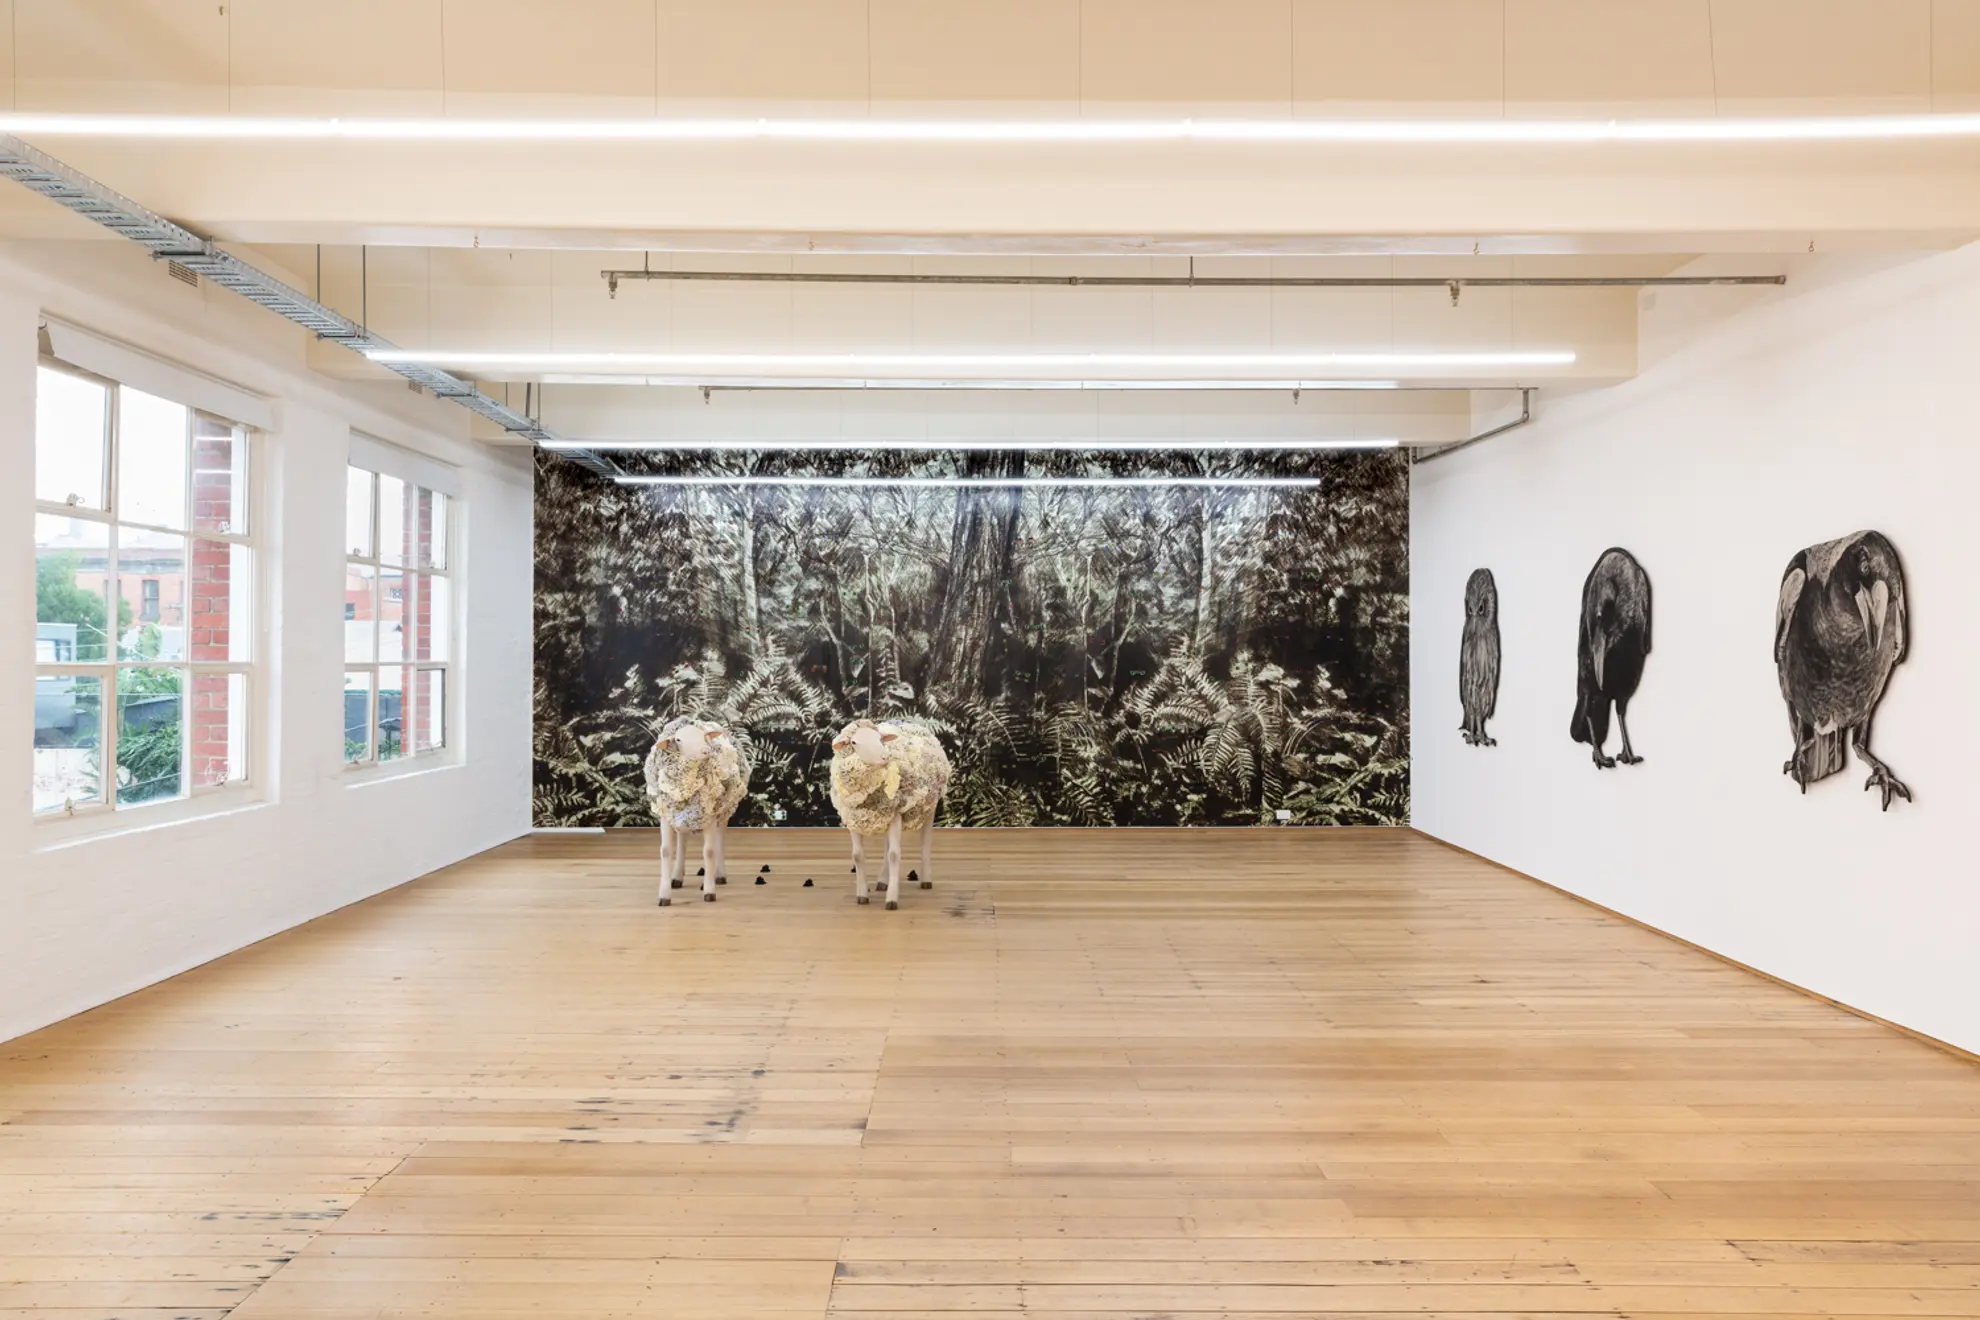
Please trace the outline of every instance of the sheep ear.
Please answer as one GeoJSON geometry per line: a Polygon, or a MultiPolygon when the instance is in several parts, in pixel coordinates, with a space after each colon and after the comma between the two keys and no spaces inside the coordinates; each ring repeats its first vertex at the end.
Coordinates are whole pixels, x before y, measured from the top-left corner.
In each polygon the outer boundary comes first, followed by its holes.
{"type": "Polygon", "coordinates": [[[897,740],[898,735],[890,732],[881,732],[880,737],[883,743],[890,743],[897,740]]]}
{"type": "Polygon", "coordinates": [[[711,739],[726,736],[727,732],[726,728],[716,727],[710,729],[705,732],[705,737],[711,739]]]}
{"type": "Polygon", "coordinates": [[[836,750],[841,750],[849,748],[853,745],[853,739],[846,737],[834,738],[831,745],[836,750]]]}

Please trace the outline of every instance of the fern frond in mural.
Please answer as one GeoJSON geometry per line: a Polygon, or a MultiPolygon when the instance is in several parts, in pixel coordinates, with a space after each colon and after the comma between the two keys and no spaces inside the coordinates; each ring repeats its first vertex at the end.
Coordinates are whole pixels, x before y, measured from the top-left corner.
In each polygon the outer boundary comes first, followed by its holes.
{"type": "MultiPolygon", "coordinates": [[[[537,507],[535,813],[539,825],[650,824],[638,770],[657,724],[683,713],[732,725],[756,766],[738,824],[834,824],[823,773],[832,732],[857,715],[913,717],[939,731],[955,764],[945,823],[981,825],[1234,824],[1268,822],[1283,810],[1298,824],[1391,824],[1407,819],[1407,469],[1394,454],[1310,454],[1254,460],[1230,455],[1094,453],[1044,457],[1010,454],[804,454],[805,471],[862,475],[1298,472],[1322,476],[1319,489],[1082,488],[993,489],[615,486],[547,455],[539,461],[537,507]]],[[[656,471],[782,472],[791,456],[763,453],[713,460],[652,456],[656,471]]]]}

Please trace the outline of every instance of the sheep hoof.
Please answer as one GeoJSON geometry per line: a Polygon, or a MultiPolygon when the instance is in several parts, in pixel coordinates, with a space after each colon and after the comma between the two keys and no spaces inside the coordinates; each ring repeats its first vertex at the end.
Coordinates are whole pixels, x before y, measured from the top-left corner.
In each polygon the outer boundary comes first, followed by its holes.
{"type": "Polygon", "coordinates": [[[813,887],[813,880],[809,877],[804,880],[802,887],[813,887]]]}
{"type": "Polygon", "coordinates": [[[888,900],[885,905],[888,910],[897,910],[899,905],[897,900],[888,900]]]}
{"type": "Polygon", "coordinates": [[[772,868],[769,864],[763,864],[760,869],[760,873],[766,874],[770,873],[772,868]]]}
{"type": "Polygon", "coordinates": [[[712,903],[716,901],[716,895],[712,892],[705,892],[703,895],[703,901],[712,903]]]}
{"type": "Polygon", "coordinates": [[[663,896],[658,899],[658,906],[664,907],[671,905],[671,897],[663,896]]]}
{"type": "Polygon", "coordinates": [[[858,895],[856,898],[856,902],[861,905],[866,905],[871,901],[867,895],[858,895]]]}
{"type": "Polygon", "coordinates": [[[759,886],[767,884],[767,880],[760,876],[758,876],[755,882],[759,886]]]}
{"type": "Polygon", "coordinates": [[[919,887],[924,890],[932,889],[932,881],[926,880],[919,881],[919,887]]]}
{"type": "Polygon", "coordinates": [[[728,881],[727,877],[719,876],[715,880],[716,885],[726,885],[728,881]]]}
{"type": "Polygon", "coordinates": [[[683,880],[677,877],[672,879],[669,887],[678,889],[683,887],[683,880]]]}
{"type": "Polygon", "coordinates": [[[706,872],[706,867],[698,867],[696,874],[697,878],[705,876],[706,872]]]}

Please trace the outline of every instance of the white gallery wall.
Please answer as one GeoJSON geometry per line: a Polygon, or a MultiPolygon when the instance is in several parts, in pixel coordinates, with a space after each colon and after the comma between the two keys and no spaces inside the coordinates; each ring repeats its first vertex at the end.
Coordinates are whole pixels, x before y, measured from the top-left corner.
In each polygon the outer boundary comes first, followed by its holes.
{"type": "Polygon", "coordinates": [[[1547,401],[1533,426],[1414,469],[1412,501],[1413,823],[1421,830],[1808,989],[1970,1050],[1980,1050],[1980,889],[1971,825],[1980,795],[1980,589],[1980,390],[1980,245],[1913,260],[1808,259],[1791,265],[1785,290],[1663,290],[1644,295],[1640,377],[1617,387],[1547,401]],[[1859,762],[1801,792],[1781,770],[1793,747],[1772,656],[1776,598],[1785,565],[1799,549],[1868,527],[1885,532],[1903,557],[1912,641],[1879,709],[1871,746],[1916,793],[1882,813],[1859,762]],[[1579,590],[1598,554],[1612,544],[1635,552],[1654,586],[1653,649],[1629,721],[1641,765],[1598,771],[1570,734],[1579,590]],[[1496,575],[1504,655],[1492,749],[1462,743],[1457,671],[1466,577],[1480,566],[1496,575]]]}
{"type": "Polygon", "coordinates": [[[518,835],[528,828],[532,480],[527,456],[470,443],[465,412],[395,385],[342,385],[307,371],[302,333],[218,288],[182,286],[130,244],[99,242],[0,248],[0,618],[6,621],[0,659],[0,755],[0,1039],[9,1038],[116,997],[518,835]],[[227,814],[167,824],[145,807],[118,813],[111,833],[74,840],[31,820],[34,397],[38,322],[45,312],[271,399],[276,423],[259,441],[259,543],[267,745],[255,772],[257,800],[227,814]],[[352,428],[458,467],[466,504],[459,534],[461,723],[451,732],[456,754],[396,777],[356,777],[342,767],[344,476],[352,428]]]}

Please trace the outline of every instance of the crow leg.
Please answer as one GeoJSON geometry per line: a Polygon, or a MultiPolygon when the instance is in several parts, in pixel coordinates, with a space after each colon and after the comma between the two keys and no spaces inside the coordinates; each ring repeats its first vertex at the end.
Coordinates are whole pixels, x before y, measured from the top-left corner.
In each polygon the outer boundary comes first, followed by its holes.
{"type": "Polygon", "coordinates": [[[1641,763],[1643,758],[1634,753],[1631,745],[1626,716],[1627,701],[1617,702],[1616,709],[1617,719],[1621,734],[1622,744],[1617,758],[1622,764],[1633,765],[1641,763]]]}
{"type": "Polygon", "coordinates": [[[1592,758],[1596,768],[1614,768],[1617,764],[1617,760],[1613,757],[1606,755],[1603,749],[1603,740],[1598,740],[1592,737],[1594,729],[1594,723],[1591,719],[1589,723],[1590,741],[1592,749],[1592,758]]]}
{"type": "Polygon", "coordinates": [[[1913,800],[1911,791],[1890,769],[1883,761],[1871,753],[1867,745],[1870,728],[1868,721],[1854,729],[1853,739],[1856,753],[1862,762],[1870,767],[1872,772],[1866,781],[1865,790],[1881,789],[1882,809],[1887,811],[1894,796],[1901,797],[1908,802],[1913,800]]]}

